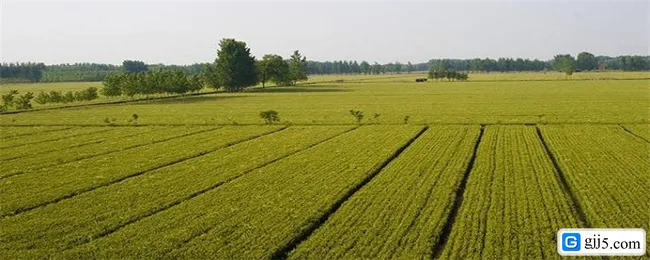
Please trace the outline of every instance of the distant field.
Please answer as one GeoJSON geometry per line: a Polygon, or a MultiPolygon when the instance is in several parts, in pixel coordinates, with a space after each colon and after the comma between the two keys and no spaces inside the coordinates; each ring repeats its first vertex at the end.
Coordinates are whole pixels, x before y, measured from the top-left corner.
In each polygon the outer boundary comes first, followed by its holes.
{"type": "Polygon", "coordinates": [[[261,124],[265,122],[257,115],[264,110],[278,110],[282,124],[353,124],[356,120],[350,115],[349,110],[359,110],[365,113],[364,123],[381,124],[403,124],[406,116],[410,124],[460,124],[553,123],[648,123],[648,110],[649,80],[520,81],[438,82],[416,83],[412,80],[415,76],[392,78],[377,78],[376,82],[361,81],[337,83],[321,83],[292,87],[272,87],[252,89],[243,93],[224,93],[179,99],[90,107],[83,107],[6,115],[2,116],[0,125],[50,125],[54,124],[75,125],[106,125],[105,119],[115,119],[115,124],[129,124],[128,120],[135,114],[139,115],[138,124],[261,124]]]}
{"type": "MultiPolygon", "coordinates": [[[[77,107],[0,115],[0,259],[425,259],[558,259],[555,233],[561,228],[650,228],[650,193],[646,192],[650,177],[650,81],[641,73],[613,72],[609,74],[575,74],[592,80],[566,80],[535,73],[474,75],[469,82],[413,82],[424,74],[364,76],[331,75],[311,78],[312,84],[290,87],[255,88],[242,93],[225,93],[133,103],[77,107]],[[280,113],[280,123],[266,126],[258,113],[272,109],[280,113]],[[360,125],[350,114],[351,108],[365,112],[360,125]]],[[[24,85],[38,90],[56,85],[24,85]]]]}
{"type": "MultiPolygon", "coordinates": [[[[0,94],[5,94],[12,90],[19,90],[19,95],[28,92],[32,92],[35,96],[40,92],[59,91],[63,93],[70,91],[79,91],[90,87],[94,87],[101,91],[103,86],[101,82],[65,82],[61,83],[32,83],[10,84],[6,84],[0,85],[0,94]]],[[[144,96],[127,97],[123,96],[115,97],[107,97],[100,94],[98,98],[92,101],[82,102],[77,101],[65,104],[63,103],[50,103],[42,105],[32,101],[32,106],[36,109],[67,106],[71,106],[118,101],[122,101],[140,99],[144,98],[144,96]]],[[[167,95],[151,95],[150,98],[160,97],[164,97],[167,95]]],[[[211,92],[215,90],[211,89],[206,89],[208,88],[202,90],[202,92],[211,92]]]]}

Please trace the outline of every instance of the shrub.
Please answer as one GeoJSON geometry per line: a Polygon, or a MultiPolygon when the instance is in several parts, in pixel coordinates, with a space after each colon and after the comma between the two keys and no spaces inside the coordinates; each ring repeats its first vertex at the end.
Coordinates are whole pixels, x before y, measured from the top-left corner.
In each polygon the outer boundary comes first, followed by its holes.
{"type": "Polygon", "coordinates": [[[128,123],[132,123],[136,125],[138,124],[138,121],[137,121],[139,117],[137,114],[133,114],[131,118],[127,120],[128,123]]]}
{"type": "Polygon", "coordinates": [[[14,98],[19,92],[16,90],[10,90],[10,92],[6,94],[2,95],[2,106],[8,109],[10,107],[14,104],[14,98]]]}
{"type": "Polygon", "coordinates": [[[32,109],[31,101],[34,97],[33,93],[32,92],[28,92],[24,94],[19,96],[18,97],[15,101],[16,110],[17,109],[32,109]]]}
{"type": "Polygon", "coordinates": [[[362,111],[353,110],[349,110],[350,114],[354,117],[358,124],[361,124],[362,118],[363,120],[364,115],[362,111]]]}
{"type": "Polygon", "coordinates": [[[75,101],[76,100],[75,93],[71,91],[68,91],[63,95],[62,100],[63,103],[70,103],[75,101]]]}
{"type": "Polygon", "coordinates": [[[39,93],[34,99],[35,102],[42,105],[47,103],[52,101],[51,100],[50,96],[48,93],[41,91],[39,93]]]}
{"type": "Polygon", "coordinates": [[[276,122],[279,122],[280,120],[278,112],[273,110],[269,110],[267,111],[263,111],[260,113],[260,117],[264,120],[266,124],[272,124],[276,122]]]}
{"type": "Polygon", "coordinates": [[[58,103],[63,102],[64,97],[63,96],[61,92],[57,91],[50,91],[49,95],[50,97],[50,102],[54,103],[58,103]]]}

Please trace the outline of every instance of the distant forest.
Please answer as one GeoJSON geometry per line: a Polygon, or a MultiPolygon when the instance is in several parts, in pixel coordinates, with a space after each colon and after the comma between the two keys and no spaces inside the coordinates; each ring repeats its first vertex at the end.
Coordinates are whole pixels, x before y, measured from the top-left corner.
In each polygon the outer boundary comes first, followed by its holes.
{"type": "MultiPolygon", "coordinates": [[[[554,69],[553,60],[543,61],[518,58],[477,59],[433,59],[428,62],[412,64],[408,63],[393,62],[385,64],[353,61],[308,61],[308,70],[310,75],[329,74],[374,74],[397,73],[408,73],[416,71],[428,71],[433,67],[443,67],[449,70],[472,72],[507,72],[530,71],[545,71],[554,69]]],[[[115,72],[137,70],[129,67],[138,66],[143,66],[148,70],[164,70],[179,69],[191,76],[201,74],[206,63],[198,63],[190,65],[178,65],[146,64],[136,61],[126,61],[121,65],[86,63],[47,65],[40,63],[0,63],[0,83],[41,82],[76,82],[103,81],[108,74],[115,72]]],[[[575,71],[608,70],[639,71],[650,70],[650,56],[621,56],[615,57],[597,56],[585,52],[578,54],[576,59],[569,57],[575,64],[575,71]]]]}

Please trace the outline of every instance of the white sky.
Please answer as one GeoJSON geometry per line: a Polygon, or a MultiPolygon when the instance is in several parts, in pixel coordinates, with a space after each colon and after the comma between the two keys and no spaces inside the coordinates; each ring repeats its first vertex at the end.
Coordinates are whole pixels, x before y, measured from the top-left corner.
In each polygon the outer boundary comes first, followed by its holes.
{"type": "Polygon", "coordinates": [[[362,2],[353,3],[335,2],[235,3],[196,1],[148,1],[133,3],[126,1],[66,2],[56,1],[23,1],[1,0],[1,58],[3,62],[26,61],[39,61],[49,64],[60,63],[91,62],[119,64],[126,59],[142,60],[148,63],[187,64],[214,60],[218,43],[221,38],[235,38],[246,42],[256,57],[273,52],[287,58],[294,49],[298,49],[311,60],[362,60],[382,62],[401,61],[423,62],[433,58],[516,57],[547,59],[558,53],[576,54],[586,50],[597,55],[648,55],[650,38],[650,2],[546,2],[495,3],[491,2],[430,2],[384,3],[362,2]]]}

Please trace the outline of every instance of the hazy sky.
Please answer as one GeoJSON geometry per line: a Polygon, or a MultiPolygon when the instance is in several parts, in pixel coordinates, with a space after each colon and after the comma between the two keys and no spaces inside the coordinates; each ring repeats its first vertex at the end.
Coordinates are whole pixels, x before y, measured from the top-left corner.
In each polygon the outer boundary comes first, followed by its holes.
{"type": "Polygon", "coordinates": [[[311,60],[364,60],[381,62],[402,61],[422,62],[432,58],[519,57],[547,59],[558,53],[576,54],[583,51],[612,56],[628,54],[648,55],[650,38],[650,5],[649,1],[600,3],[580,2],[569,3],[513,2],[469,2],[459,3],[437,2],[384,3],[358,2],[247,3],[158,1],[131,3],[120,1],[77,2],[0,0],[2,37],[1,60],[5,62],[22,61],[40,61],[50,64],[57,63],[94,62],[120,64],[123,59],[138,59],[149,63],[188,64],[214,60],[218,43],[221,38],[235,38],[246,42],[256,57],[273,52],[288,58],[292,50],[298,49],[311,60]]]}

